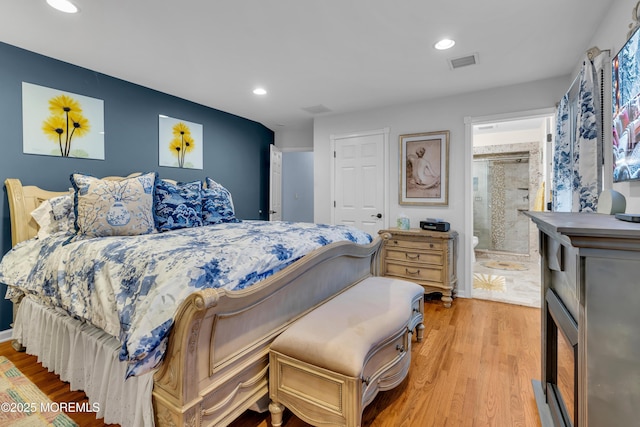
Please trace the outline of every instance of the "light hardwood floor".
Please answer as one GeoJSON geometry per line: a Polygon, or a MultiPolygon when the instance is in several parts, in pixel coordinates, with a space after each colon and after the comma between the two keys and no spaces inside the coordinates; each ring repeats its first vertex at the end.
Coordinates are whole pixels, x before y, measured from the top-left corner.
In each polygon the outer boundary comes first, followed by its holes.
{"type": "MultiPolygon", "coordinates": [[[[405,381],[395,389],[380,393],[364,411],[363,426],[422,426],[493,426],[498,427],[541,426],[530,380],[540,378],[540,309],[481,300],[455,299],[450,309],[443,308],[440,302],[426,302],[425,307],[425,338],[422,343],[413,342],[411,369],[405,381]]],[[[69,386],[47,371],[31,356],[14,352],[9,343],[1,343],[0,355],[6,355],[27,376],[56,402],[79,401],[85,397],[83,393],[69,391],[69,386]]],[[[247,412],[233,423],[232,427],[270,427],[270,415],[247,412]]],[[[68,414],[82,426],[104,426],[91,414],[68,414]]],[[[283,427],[299,427],[308,425],[286,410],[283,427]]]]}

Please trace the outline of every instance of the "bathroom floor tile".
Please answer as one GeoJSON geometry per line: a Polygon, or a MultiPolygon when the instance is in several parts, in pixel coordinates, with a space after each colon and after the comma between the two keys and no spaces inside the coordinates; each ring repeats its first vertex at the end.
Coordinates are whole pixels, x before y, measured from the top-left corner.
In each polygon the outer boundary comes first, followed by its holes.
{"type": "Polygon", "coordinates": [[[473,276],[474,274],[474,284],[471,297],[476,298],[490,300],[532,307],[540,307],[541,295],[540,266],[538,261],[534,262],[517,262],[525,269],[511,270],[487,267],[487,258],[474,263],[473,276]],[[491,286],[482,286],[480,281],[476,287],[476,277],[488,277],[490,276],[497,276],[504,277],[504,288],[498,287],[491,289],[491,286]]]}

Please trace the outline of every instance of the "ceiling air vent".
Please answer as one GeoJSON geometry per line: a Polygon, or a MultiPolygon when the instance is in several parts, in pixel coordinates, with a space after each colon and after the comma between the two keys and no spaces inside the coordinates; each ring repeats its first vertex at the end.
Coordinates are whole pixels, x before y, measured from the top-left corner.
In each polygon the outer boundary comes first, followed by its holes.
{"type": "Polygon", "coordinates": [[[313,106],[303,108],[301,109],[311,114],[319,114],[324,113],[331,112],[331,110],[325,106],[321,104],[313,106]]]}
{"type": "Polygon", "coordinates": [[[474,65],[478,63],[478,53],[473,53],[475,54],[468,55],[461,57],[448,59],[449,63],[451,69],[456,69],[467,66],[474,65]]]}

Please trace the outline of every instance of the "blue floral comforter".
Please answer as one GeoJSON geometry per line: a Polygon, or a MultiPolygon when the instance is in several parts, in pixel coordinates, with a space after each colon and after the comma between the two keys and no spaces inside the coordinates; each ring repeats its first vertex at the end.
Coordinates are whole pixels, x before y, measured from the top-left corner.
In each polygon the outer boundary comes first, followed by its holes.
{"type": "Polygon", "coordinates": [[[41,240],[33,239],[19,244],[6,254],[0,264],[0,282],[8,285],[7,298],[14,299],[22,294],[29,294],[46,305],[59,307],[74,316],[87,321],[121,340],[120,360],[128,362],[127,376],[142,374],[151,370],[162,360],[175,313],[180,304],[194,291],[205,288],[220,288],[231,291],[245,288],[275,273],[316,248],[338,241],[350,241],[360,244],[368,244],[373,240],[370,235],[354,228],[303,223],[246,221],[183,229],[162,233],[123,237],[105,237],[82,240],[63,245],[69,234],[53,235],[41,240]]]}

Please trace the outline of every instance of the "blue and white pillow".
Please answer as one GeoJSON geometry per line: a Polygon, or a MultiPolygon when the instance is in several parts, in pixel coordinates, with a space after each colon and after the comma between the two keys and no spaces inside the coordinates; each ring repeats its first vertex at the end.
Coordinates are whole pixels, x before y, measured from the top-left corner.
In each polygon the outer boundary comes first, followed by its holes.
{"type": "Polygon", "coordinates": [[[224,187],[207,176],[206,181],[206,187],[202,191],[202,217],[204,225],[216,224],[226,222],[241,222],[236,218],[231,193],[224,187]]]}
{"type": "Polygon", "coordinates": [[[75,220],[73,198],[68,194],[65,195],[59,196],[43,201],[38,208],[31,212],[31,215],[38,225],[38,230],[37,237],[41,239],[53,234],[62,233],[75,233],[75,220]]]}
{"type": "Polygon", "coordinates": [[[156,173],[152,172],[134,177],[117,180],[105,180],[88,175],[75,173],[71,175],[71,182],[74,189],[74,206],[76,235],[80,237],[96,237],[138,235],[151,233],[155,231],[155,225],[153,213],[154,191],[154,183],[156,179],[156,173]]]}
{"type": "Polygon", "coordinates": [[[53,223],[56,228],[55,232],[66,232],[70,230],[73,231],[75,219],[74,208],[74,201],[70,194],[49,199],[52,210],[52,215],[53,223]]]}
{"type": "Polygon", "coordinates": [[[197,181],[185,183],[173,183],[166,180],[158,179],[155,185],[155,210],[156,226],[158,230],[162,232],[176,229],[201,226],[203,225],[202,216],[202,204],[201,195],[202,185],[201,181],[197,181]]]}

